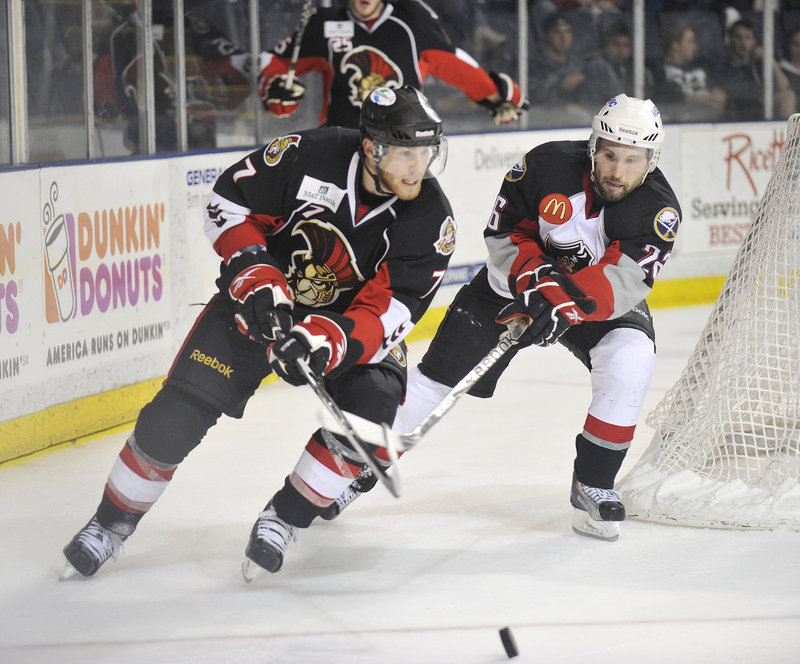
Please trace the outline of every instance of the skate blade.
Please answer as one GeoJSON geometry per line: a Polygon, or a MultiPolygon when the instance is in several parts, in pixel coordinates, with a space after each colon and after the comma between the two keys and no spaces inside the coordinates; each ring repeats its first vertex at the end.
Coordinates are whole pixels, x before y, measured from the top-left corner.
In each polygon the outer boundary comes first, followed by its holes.
{"type": "Polygon", "coordinates": [[[60,577],[59,578],[59,582],[66,581],[75,578],[79,579],[84,578],[78,571],[75,567],[74,567],[68,562],[66,562],[60,577]]]}
{"type": "Polygon", "coordinates": [[[246,558],[242,565],[242,574],[246,583],[250,583],[267,572],[266,570],[248,558],[246,558]]]}
{"type": "Polygon", "coordinates": [[[574,509],[572,528],[575,533],[579,535],[607,541],[616,541],[619,537],[620,533],[619,522],[609,521],[593,521],[587,512],[579,509],[574,509]]]}

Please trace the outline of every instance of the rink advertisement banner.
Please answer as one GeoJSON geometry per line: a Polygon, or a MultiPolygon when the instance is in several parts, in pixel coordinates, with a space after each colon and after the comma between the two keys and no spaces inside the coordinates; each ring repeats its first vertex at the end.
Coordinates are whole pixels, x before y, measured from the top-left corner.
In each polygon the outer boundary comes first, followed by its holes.
{"type": "Polygon", "coordinates": [[[14,194],[5,196],[0,216],[0,394],[4,395],[3,414],[8,406],[8,399],[4,394],[13,386],[24,382],[34,383],[40,378],[34,369],[41,345],[42,291],[43,277],[40,258],[41,240],[36,223],[31,221],[38,216],[38,171],[20,171],[2,174],[2,190],[14,194]]]}
{"type": "Polygon", "coordinates": [[[668,277],[701,275],[710,272],[721,274],[726,273],[748,229],[782,151],[786,130],[785,123],[770,123],[717,125],[709,126],[695,125],[680,128],[677,153],[680,157],[680,168],[669,176],[676,187],[683,210],[683,221],[673,258],[675,269],[665,273],[668,277]]]}
{"type": "Polygon", "coordinates": [[[7,240],[16,223],[25,230],[15,247],[14,278],[7,287],[17,292],[16,325],[24,331],[15,338],[12,359],[19,358],[20,369],[7,372],[0,385],[4,394],[4,416],[10,417],[154,376],[155,371],[162,371],[166,351],[172,347],[170,299],[167,283],[170,268],[169,250],[168,161],[156,161],[47,168],[15,174],[30,195],[15,196],[15,200],[34,202],[2,222],[7,240]]]}

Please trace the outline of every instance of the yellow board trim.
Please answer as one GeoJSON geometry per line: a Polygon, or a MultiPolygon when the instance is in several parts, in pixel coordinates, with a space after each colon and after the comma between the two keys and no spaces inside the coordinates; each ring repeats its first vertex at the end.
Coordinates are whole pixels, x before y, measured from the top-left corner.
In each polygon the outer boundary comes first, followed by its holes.
{"type": "MultiPolygon", "coordinates": [[[[160,377],[54,406],[44,410],[0,423],[0,465],[21,460],[62,445],[97,436],[132,424],[143,406],[153,398],[164,380],[160,377]]],[[[651,308],[675,307],[714,302],[721,291],[725,276],[658,281],[648,299],[651,308]]],[[[438,307],[428,311],[407,337],[410,342],[432,338],[446,311],[446,307],[438,307]]],[[[275,380],[271,375],[266,381],[275,380]]]]}

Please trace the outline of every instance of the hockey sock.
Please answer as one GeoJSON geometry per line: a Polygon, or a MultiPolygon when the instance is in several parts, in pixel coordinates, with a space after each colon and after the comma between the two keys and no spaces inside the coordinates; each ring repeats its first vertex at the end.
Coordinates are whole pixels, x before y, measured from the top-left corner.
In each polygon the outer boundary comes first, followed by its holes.
{"type": "Polygon", "coordinates": [[[627,452],[627,448],[619,450],[611,449],[592,443],[580,433],[576,438],[576,458],[574,464],[575,477],[580,482],[588,486],[607,489],[613,489],[616,475],[620,468],[627,452]]]}
{"type": "MultiPolygon", "coordinates": [[[[309,440],[306,447],[287,481],[305,501],[320,510],[329,506],[350,484],[362,468],[362,464],[353,459],[345,459],[354,453],[341,443],[337,437],[323,429],[319,429],[309,440]]],[[[304,527],[300,523],[290,519],[290,523],[304,527]]]]}
{"type": "Polygon", "coordinates": [[[137,448],[133,434],[129,439],[113,465],[106,484],[103,498],[97,512],[98,519],[102,525],[119,534],[127,536],[132,533],[141,517],[149,510],[166,488],[174,473],[175,465],[160,464],[149,458],[137,448]]]}

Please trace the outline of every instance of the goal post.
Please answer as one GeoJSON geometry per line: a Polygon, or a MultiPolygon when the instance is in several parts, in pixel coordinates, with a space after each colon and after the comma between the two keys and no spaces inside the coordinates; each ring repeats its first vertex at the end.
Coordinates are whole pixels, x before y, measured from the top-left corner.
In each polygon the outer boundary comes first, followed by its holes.
{"type": "Polygon", "coordinates": [[[800,530],[800,113],[788,119],[786,138],[777,165],[705,327],[681,375],[646,420],[655,433],[647,451],[618,485],[631,518],[690,526],[767,529],[785,527],[800,530]]]}

